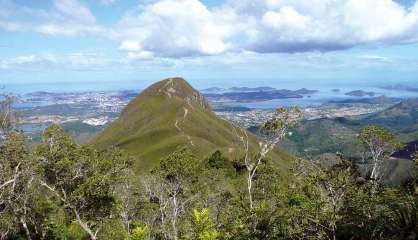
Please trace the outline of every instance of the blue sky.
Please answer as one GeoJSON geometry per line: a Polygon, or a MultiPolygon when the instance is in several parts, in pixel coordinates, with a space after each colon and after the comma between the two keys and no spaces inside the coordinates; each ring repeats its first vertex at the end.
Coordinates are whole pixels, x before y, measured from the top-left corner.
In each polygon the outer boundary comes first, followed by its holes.
{"type": "Polygon", "coordinates": [[[357,84],[384,84],[390,82],[418,82],[418,3],[414,0],[234,0],[61,0],[0,0],[0,85],[19,83],[117,82],[137,81],[141,87],[160,79],[172,76],[182,76],[201,87],[219,85],[265,85],[280,86],[281,82],[292,81],[300,85],[315,82],[319,84],[346,82],[357,84]]]}

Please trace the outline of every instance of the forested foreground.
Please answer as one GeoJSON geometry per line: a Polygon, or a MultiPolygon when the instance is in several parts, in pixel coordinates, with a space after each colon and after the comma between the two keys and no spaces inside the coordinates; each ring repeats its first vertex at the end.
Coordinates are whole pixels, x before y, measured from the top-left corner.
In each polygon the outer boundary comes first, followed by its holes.
{"type": "Polygon", "coordinates": [[[164,159],[150,172],[138,174],[133,172],[135,159],[115,148],[100,152],[89,146],[79,146],[58,126],[53,125],[44,131],[42,143],[32,150],[23,133],[15,130],[9,110],[2,113],[2,131],[5,137],[1,140],[0,151],[0,239],[199,239],[203,240],[226,239],[417,239],[417,208],[418,158],[415,159],[414,176],[400,186],[388,187],[383,184],[383,175],[386,161],[390,161],[390,154],[402,145],[386,130],[371,125],[359,132],[359,140],[364,146],[364,156],[372,164],[368,176],[361,176],[357,168],[343,156],[333,164],[325,165],[318,162],[295,159],[285,175],[267,155],[295,123],[295,118],[289,118],[289,110],[279,109],[276,117],[262,126],[263,139],[258,150],[250,149],[246,131],[236,132],[243,146],[242,154],[230,160],[217,150],[208,158],[198,159],[186,148],[180,148],[164,159]]]}

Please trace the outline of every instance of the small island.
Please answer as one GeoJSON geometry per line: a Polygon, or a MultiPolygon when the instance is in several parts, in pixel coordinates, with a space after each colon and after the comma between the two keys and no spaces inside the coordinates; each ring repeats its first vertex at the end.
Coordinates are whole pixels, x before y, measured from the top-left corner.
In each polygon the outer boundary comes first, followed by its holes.
{"type": "Polygon", "coordinates": [[[362,90],[356,90],[352,91],[345,93],[345,95],[350,96],[360,97],[364,97],[368,96],[371,97],[375,96],[375,93],[373,92],[369,92],[362,90]]]}
{"type": "Polygon", "coordinates": [[[225,102],[229,101],[238,102],[255,102],[266,101],[276,99],[303,98],[305,96],[311,95],[318,92],[318,90],[312,90],[303,88],[296,90],[291,90],[285,89],[275,90],[277,89],[267,87],[249,88],[244,87],[240,88],[234,87],[236,88],[230,88],[230,90],[236,90],[238,89],[242,91],[230,91],[222,93],[203,93],[210,101],[215,102],[225,102]]]}

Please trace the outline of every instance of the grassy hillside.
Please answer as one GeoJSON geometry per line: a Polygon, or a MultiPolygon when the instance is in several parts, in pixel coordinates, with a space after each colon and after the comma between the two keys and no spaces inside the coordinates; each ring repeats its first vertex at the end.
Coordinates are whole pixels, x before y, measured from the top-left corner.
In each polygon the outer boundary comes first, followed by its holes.
{"type": "MultiPolygon", "coordinates": [[[[161,158],[172,152],[181,146],[188,146],[197,157],[205,157],[216,150],[220,150],[226,155],[232,158],[239,156],[240,147],[235,128],[229,123],[217,117],[213,112],[204,97],[184,80],[180,78],[171,78],[156,83],[145,90],[126,107],[119,118],[91,141],[93,145],[101,149],[111,146],[117,146],[129,152],[138,157],[138,171],[149,169],[157,164],[161,158]]],[[[276,152],[274,158],[281,166],[286,167],[290,159],[289,155],[276,152]]],[[[253,146],[257,146],[254,135],[250,135],[253,146]]]]}
{"type": "MultiPolygon", "coordinates": [[[[357,134],[361,128],[365,127],[370,124],[389,129],[392,132],[402,141],[407,143],[418,139],[418,100],[406,100],[387,109],[376,113],[360,116],[347,118],[319,119],[304,122],[297,128],[293,130],[293,134],[281,145],[290,152],[294,154],[307,158],[325,159],[325,161],[332,161],[332,156],[339,152],[357,161],[363,171],[367,172],[369,168],[367,163],[362,162],[362,147],[357,139],[357,134]]],[[[412,167],[411,161],[404,159],[398,160],[388,162],[386,180],[393,184],[398,184],[405,176],[409,176],[409,172],[412,167]]]]}
{"type": "Polygon", "coordinates": [[[335,152],[349,153],[353,153],[353,145],[355,145],[356,132],[352,128],[345,126],[334,119],[320,119],[313,121],[304,121],[297,129],[293,129],[292,134],[284,144],[286,149],[290,149],[295,154],[306,156],[317,156],[326,153],[337,153],[335,152]]]}
{"type": "Polygon", "coordinates": [[[368,123],[376,125],[387,128],[394,132],[400,138],[404,141],[407,142],[413,141],[418,139],[418,99],[410,99],[402,102],[391,107],[386,110],[358,119],[363,125],[368,123]]]}
{"type": "Polygon", "coordinates": [[[353,117],[346,118],[342,117],[330,119],[319,119],[303,122],[298,128],[293,130],[293,135],[289,137],[285,144],[289,148],[296,154],[303,155],[318,156],[325,153],[330,153],[341,152],[349,156],[354,156],[358,157],[361,150],[357,140],[357,133],[363,128],[370,124],[389,129],[392,132],[400,139],[405,142],[410,142],[418,139],[418,100],[406,100],[402,102],[382,111],[376,113],[353,117]]]}

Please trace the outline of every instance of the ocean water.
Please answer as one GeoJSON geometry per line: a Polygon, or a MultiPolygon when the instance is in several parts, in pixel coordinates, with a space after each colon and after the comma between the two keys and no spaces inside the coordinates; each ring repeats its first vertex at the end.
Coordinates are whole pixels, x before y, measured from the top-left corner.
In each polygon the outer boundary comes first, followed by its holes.
{"type": "MultiPolygon", "coordinates": [[[[264,80],[234,79],[226,81],[222,81],[222,79],[205,79],[193,80],[189,82],[198,89],[210,87],[220,87],[227,88],[235,86],[240,87],[246,86],[250,87],[269,86],[279,89],[285,89],[296,90],[301,88],[305,88],[320,91],[316,93],[299,99],[278,99],[260,102],[242,103],[234,104],[241,106],[252,108],[275,108],[281,106],[314,106],[322,104],[332,100],[355,99],[360,98],[345,95],[343,94],[350,91],[357,90],[371,91],[376,93],[376,96],[383,96],[399,98],[418,98],[418,92],[414,92],[390,90],[379,88],[381,86],[400,84],[418,88],[418,81],[407,81],[401,82],[397,81],[387,82],[354,81],[342,80],[329,81],[283,80],[266,79],[264,80]],[[332,89],[339,89],[341,92],[333,92],[332,89]]],[[[153,82],[140,80],[140,81],[88,82],[64,83],[11,83],[5,84],[1,91],[17,94],[22,94],[39,91],[54,92],[75,92],[98,91],[109,91],[130,90],[139,91],[153,82]]],[[[42,102],[43,105],[54,104],[42,102]]]]}
{"type": "MultiPolygon", "coordinates": [[[[344,91],[361,89],[367,91],[384,92],[378,87],[383,86],[400,84],[418,88],[418,80],[400,81],[370,81],[334,80],[326,80],[314,79],[310,80],[300,79],[243,79],[237,78],[229,79],[208,79],[197,78],[193,79],[187,79],[191,85],[197,89],[202,89],[212,87],[220,87],[224,88],[237,87],[253,87],[268,86],[280,89],[287,89],[294,90],[304,88],[319,90],[325,94],[329,93],[331,89],[340,89],[344,91]]],[[[38,91],[55,92],[72,92],[95,91],[139,90],[144,89],[156,81],[146,79],[128,81],[124,80],[106,81],[62,82],[59,81],[47,83],[26,83],[0,82],[0,88],[5,88],[1,91],[11,92],[21,94],[38,91]]]]}
{"type": "Polygon", "coordinates": [[[116,81],[114,82],[85,82],[63,83],[9,83],[1,85],[3,89],[2,91],[5,92],[17,94],[22,94],[41,91],[58,93],[63,92],[76,92],[99,91],[109,91],[132,90],[138,90],[143,89],[144,85],[142,81],[126,81],[120,82],[116,81]]]}
{"type": "Polygon", "coordinates": [[[319,90],[319,92],[313,94],[308,97],[306,95],[302,98],[276,99],[267,101],[246,103],[238,103],[233,105],[240,106],[244,106],[250,108],[268,109],[280,107],[293,106],[307,107],[308,106],[318,106],[331,101],[335,101],[351,99],[356,99],[369,98],[367,97],[362,97],[348,96],[344,94],[354,90],[359,90],[370,91],[375,93],[375,97],[383,96],[397,98],[405,99],[412,98],[418,98],[418,92],[413,92],[392,90],[388,90],[375,87],[367,87],[347,86],[345,87],[340,87],[340,92],[333,92],[332,90],[337,88],[329,87],[324,87],[320,89],[310,88],[311,89],[319,90]]]}

